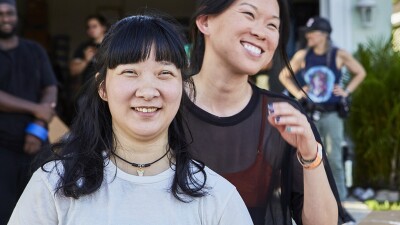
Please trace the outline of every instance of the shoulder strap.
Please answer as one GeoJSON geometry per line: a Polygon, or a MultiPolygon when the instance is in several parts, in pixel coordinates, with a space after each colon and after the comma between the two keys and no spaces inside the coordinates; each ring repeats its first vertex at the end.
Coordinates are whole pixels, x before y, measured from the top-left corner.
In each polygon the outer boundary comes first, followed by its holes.
{"type": "Polygon", "coordinates": [[[259,134],[259,138],[257,150],[257,153],[260,153],[263,146],[264,135],[265,131],[266,121],[267,115],[266,117],[267,111],[267,97],[264,95],[262,95],[262,113],[261,128],[259,134]]]}

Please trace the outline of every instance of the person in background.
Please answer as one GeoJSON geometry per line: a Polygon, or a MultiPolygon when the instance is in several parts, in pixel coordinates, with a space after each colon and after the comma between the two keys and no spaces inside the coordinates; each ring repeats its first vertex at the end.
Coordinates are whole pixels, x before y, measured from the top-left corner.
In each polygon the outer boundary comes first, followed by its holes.
{"type": "Polygon", "coordinates": [[[290,62],[291,67],[295,73],[298,73],[299,82],[305,84],[304,88],[299,88],[287,68],[282,71],[279,76],[281,82],[296,99],[303,101],[309,97],[312,102],[315,103],[315,109],[319,109],[318,116],[314,117],[316,126],[321,135],[323,143],[326,147],[328,157],[336,183],[341,201],[345,200],[347,196],[347,190],[345,186],[345,181],[343,164],[342,143],[344,139],[344,124],[343,120],[338,113],[341,101],[351,95],[365,78],[366,73],[362,65],[350,54],[344,50],[333,45],[330,36],[332,29],[330,23],[327,19],[319,17],[314,17],[309,19],[306,25],[305,32],[307,43],[307,48],[297,51],[290,62]],[[342,67],[346,67],[353,76],[345,88],[342,83],[342,67]],[[312,84],[316,82],[325,88],[324,92],[316,92],[312,84]]]}
{"type": "Polygon", "coordinates": [[[187,64],[183,35],[172,20],[155,15],[144,14],[125,18],[115,24],[106,35],[96,57],[96,77],[88,83],[80,99],[77,118],[72,125],[69,137],[55,145],[53,158],[36,171],[13,212],[9,225],[26,224],[34,225],[79,224],[153,224],[194,225],[198,224],[227,225],[251,225],[251,219],[242,199],[234,186],[217,174],[206,167],[202,162],[193,160],[189,151],[191,139],[185,137],[183,130],[186,126],[181,107],[187,64]]]}
{"type": "Polygon", "coordinates": [[[65,109],[67,119],[66,123],[70,126],[73,120],[76,115],[76,108],[78,104],[79,99],[77,97],[87,81],[94,77],[95,73],[94,63],[94,57],[107,31],[108,27],[108,23],[105,17],[101,15],[95,14],[87,17],[86,20],[86,29],[87,35],[90,39],[81,43],[75,51],[69,65],[70,74],[68,88],[68,96],[65,109]]]}
{"type": "Polygon", "coordinates": [[[91,15],[86,18],[86,29],[89,40],[84,42],[80,44],[76,50],[70,63],[70,73],[72,77],[79,77],[80,84],[79,87],[92,77],[93,77],[95,73],[93,60],[98,48],[102,41],[108,28],[108,24],[106,19],[101,15],[91,15]]]}
{"type": "Polygon", "coordinates": [[[57,82],[45,50],[36,42],[18,37],[16,33],[18,22],[17,8],[14,0],[0,0],[0,161],[0,225],[6,225],[16,204],[30,177],[30,166],[34,157],[40,150],[43,144],[47,142],[48,133],[47,125],[55,114],[54,108],[56,104],[57,90],[57,82]]]}
{"type": "Polygon", "coordinates": [[[292,224],[292,217],[297,224],[316,225],[336,225],[343,220],[336,188],[320,137],[315,127],[295,100],[283,95],[258,88],[249,81],[249,74],[255,74],[271,61],[275,53],[288,64],[285,48],[289,24],[286,0],[199,0],[193,17],[192,28],[192,47],[190,62],[196,93],[187,92],[185,106],[188,116],[188,121],[193,141],[193,153],[196,158],[202,160],[212,169],[226,178],[235,185],[245,202],[252,217],[254,224],[261,225],[267,224],[284,225],[292,224]]]}

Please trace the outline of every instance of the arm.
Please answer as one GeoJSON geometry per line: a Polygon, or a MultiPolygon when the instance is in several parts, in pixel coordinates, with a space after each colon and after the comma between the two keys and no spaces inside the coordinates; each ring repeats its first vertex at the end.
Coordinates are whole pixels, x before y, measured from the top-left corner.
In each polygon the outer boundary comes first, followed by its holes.
{"type": "Polygon", "coordinates": [[[351,93],[356,90],[360,83],[365,79],[366,75],[365,69],[363,67],[352,55],[347,52],[343,50],[339,50],[337,54],[338,60],[340,64],[347,67],[347,68],[353,76],[351,80],[348,84],[344,91],[342,88],[335,88],[334,92],[336,96],[337,95],[340,95],[346,97],[351,93]]]}
{"type": "MultiPolygon", "coordinates": [[[[304,92],[299,88],[287,67],[286,67],[280,72],[279,77],[280,82],[285,86],[285,87],[296,99],[300,99],[304,97],[306,97],[304,92]]],[[[304,64],[304,59],[306,54],[306,50],[299,50],[293,57],[291,61],[290,60],[290,64],[294,73],[297,73],[302,67],[303,62],[304,64]]]]}
{"type": "Polygon", "coordinates": [[[331,224],[336,225],[338,220],[338,206],[328,181],[327,175],[322,161],[320,166],[313,170],[309,170],[303,169],[304,173],[304,199],[302,215],[302,220],[304,225],[331,224]]]}
{"type": "Polygon", "coordinates": [[[42,92],[41,103],[55,104],[57,101],[57,94],[58,92],[57,87],[56,85],[52,85],[44,88],[42,92]]]}
{"type": "Polygon", "coordinates": [[[57,93],[58,91],[56,86],[54,85],[53,85],[45,87],[42,91],[42,96],[40,101],[40,105],[44,105],[49,106],[51,107],[51,111],[47,118],[45,119],[38,117],[34,116],[36,117],[36,120],[34,122],[44,127],[50,122],[55,114],[54,108],[55,108],[57,100],[57,93]]]}
{"type": "MultiPolygon", "coordinates": [[[[46,127],[48,122],[50,122],[53,117],[55,114],[54,110],[57,94],[57,87],[54,85],[46,87],[42,92],[41,104],[47,104],[52,106],[52,112],[49,118],[45,121],[36,119],[33,122],[43,127],[46,127]]],[[[42,142],[41,140],[40,140],[36,137],[30,134],[26,134],[25,139],[24,148],[24,152],[28,154],[33,154],[37,153],[40,149],[42,142]]]]}
{"type": "Polygon", "coordinates": [[[95,54],[96,50],[94,47],[88,46],[90,47],[86,47],[83,51],[83,58],[75,57],[70,63],[70,74],[73,76],[79,76],[85,69],[93,58],[95,54]]]}
{"type": "Polygon", "coordinates": [[[7,112],[25,113],[29,113],[41,120],[49,121],[52,116],[55,102],[55,101],[51,102],[47,102],[41,103],[40,104],[16,97],[3,91],[0,91],[0,111],[7,112]]]}
{"type": "MultiPolygon", "coordinates": [[[[337,225],[338,219],[338,206],[329,183],[323,162],[319,166],[311,170],[303,169],[304,196],[302,214],[302,220],[304,225],[317,225],[321,224],[328,225],[337,225]]],[[[317,150],[317,141],[311,125],[306,116],[287,102],[274,102],[273,105],[269,105],[269,110],[268,122],[277,129],[285,140],[291,145],[294,146],[304,159],[310,160],[315,158],[317,150]]]]}
{"type": "MultiPolygon", "coordinates": [[[[32,122],[46,129],[48,123],[49,123],[55,114],[55,110],[54,109],[56,105],[57,95],[57,88],[56,83],[57,81],[55,77],[49,60],[45,51],[39,45],[37,53],[41,59],[38,62],[42,63],[39,66],[41,75],[40,80],[41,87],[38,91],[40,94],[40,104],[46,104],[51,106],[51,112],[45,120],[37,118],[34,120],[32,122]]],[[[28,154],[34,154],[39,151],[43,141],[45,141],[27,132],[25,136],[24,148],[24,152],[28,154]]]]}

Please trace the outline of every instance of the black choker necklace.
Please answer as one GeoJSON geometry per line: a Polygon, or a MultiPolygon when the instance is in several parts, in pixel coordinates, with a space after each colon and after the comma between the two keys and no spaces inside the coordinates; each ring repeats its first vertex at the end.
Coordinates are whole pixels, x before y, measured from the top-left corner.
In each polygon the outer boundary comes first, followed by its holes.
{"type": "Polygon", "coordinates": [[[165,154],[156,160],[150,163],[141,164],[133,163],[135,162],[130,162],[124,159],[118,155],[114,152],[111,153],[121,160],[129,164],[134,167],[138,168],[137,171],[137,172],[139,176],[143,176],[144,174],[144,168],[149,167],[153,164],[159,161],[163,158],[169,153],[170,150],[169,147],[165,154]]]}

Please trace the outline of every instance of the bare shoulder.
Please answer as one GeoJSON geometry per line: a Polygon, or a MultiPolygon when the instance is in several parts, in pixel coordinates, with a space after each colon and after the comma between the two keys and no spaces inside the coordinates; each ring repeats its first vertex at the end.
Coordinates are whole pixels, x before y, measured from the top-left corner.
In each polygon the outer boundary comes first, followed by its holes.
{"type": "Polygon", "coordinates": [[[338,49],[337,54],[338,57],[344,60],[345,59],[353,58],[353,57],[350,53],[343,49],[338,49]]]}
{"type": "Polygon", "coordinates": [[[307,53],[307,50],[306,49],[302,49],[298,51],[297,51],[293,57],[293,60],[303,60],[305,57],[307,53]]]}
{"type": "Polygon", "coordinates": [[[305,57],[307,53],[307,51],[306,49],[302,49],[298,51],[297,51],[292,58],[290,62],[291,65],[293,70],[296,72],[301,68],[304,62],[305,57]]]}

